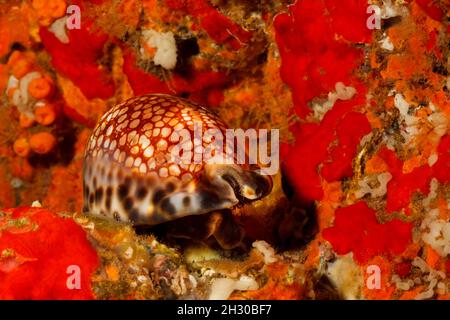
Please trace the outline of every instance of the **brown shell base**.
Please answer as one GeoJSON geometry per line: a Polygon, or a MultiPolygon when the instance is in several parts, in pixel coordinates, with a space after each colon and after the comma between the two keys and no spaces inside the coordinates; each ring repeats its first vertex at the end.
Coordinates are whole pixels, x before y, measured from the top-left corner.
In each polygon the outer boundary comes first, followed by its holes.
{"type": "MultiPolygon", "coordinates": [[[[150,228],[151,232],[156,235],[166,239],[169,242],[174,242],[178,244],[189,243],[201,243],[227,250],[241,247],[245,247],[244,241],[245,235],[245,231],[238,221],[233,215],[231,210],[222,210],[200,215],[188,216],[150,228]]],[[[149,228],[142,227],[138,227],[137,232],[148,232],[149,228]]]]}

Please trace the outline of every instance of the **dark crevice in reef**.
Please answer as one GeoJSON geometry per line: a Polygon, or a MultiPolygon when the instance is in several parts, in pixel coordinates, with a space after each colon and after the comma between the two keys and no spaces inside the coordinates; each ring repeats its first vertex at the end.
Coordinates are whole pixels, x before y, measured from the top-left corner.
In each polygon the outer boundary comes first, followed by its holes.
{"type": "Polygon", "coordinates": [[[401,22],[402,18],[401,16],[396,16],[387,19],[383,19],[382,22],[382,29],[385,30],[386,30],[401,22]]]}
{"type": "Polygon", "coordinates": [[[41,154],[33,153],[29,158],[29,163],[34,167],[50,168],[53,165],[58,164],[69,165],[74,157],[75,153],[75,145],[77,138],[77,131],[71,122],[67,118],[63,117],[57,124],[55,129],[51,131],[58,139],[56,147],[48,154],[41,154]]]}
{"type": "Polygon", "coordinates": [[[309,243],[315,236],[318,231],[315,203],[307,201],[297,196],[294,188],[285,176],[283,170],[281,179],[282,185],[282,189],[284,193],[289,201],[289,205],[279,226],[279,245],[280,249],[290,249],[303,247],[309,243]]]}
{"type": "Polygon", "coordinates": [[[313,289],[315,293],[315,299],[320,300],[341,300],[343,299],[338,292],[334,285],[333,285],[328,277],[324,275],[322,275],[314,284],[313,289]]]}
{"type": "Polygon", "coordinates": [[[290,205],[288,210],[281,221],[278,230],[277,247],[281,250],[303,249],[315,236],[318,231],[316,212],[316,209],[314,203],[307,206],[300,205],[295,199],[290,205]]]}
{"type": "Polygon", "coordinates": [[[200,53],[200,49],[195,37],[183,38],[179,37],[175,37],[177,50],[177,62],[175,68],[175,72],[183,76],[189,75],[190,71],[190,58],[200,53]]]}

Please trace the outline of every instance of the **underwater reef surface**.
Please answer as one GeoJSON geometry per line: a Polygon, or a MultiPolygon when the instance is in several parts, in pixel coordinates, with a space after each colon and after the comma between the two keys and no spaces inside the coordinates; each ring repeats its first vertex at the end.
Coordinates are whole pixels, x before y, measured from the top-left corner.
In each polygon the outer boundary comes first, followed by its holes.
{"type": "Polygon", "coordinates": [[[0,189],[0,258],[0,299],[440,299],[450,298],[450,151],[449,2],[444,0],[302,0],[293,1],[149,0],[16,0],[0,2],[0,189]],[[232,209],[230,215],[206,214],[189,221],[202,236],[176,237],[186,226],[186,220],[180,220],[177,225],[140,230],[115,221],[83,214],[83,159],[90,134],[103,113],[131,97],[150,93],[166,93],[205,105],[231,128],[280,129],[280,170],[273,178],[272,192],[264,199],[232,209]],[[224,241],[234,232],[220,229],[228,220],[238,224],[246,234],[232,251],[217,245],[217,239],[224,241]]]}

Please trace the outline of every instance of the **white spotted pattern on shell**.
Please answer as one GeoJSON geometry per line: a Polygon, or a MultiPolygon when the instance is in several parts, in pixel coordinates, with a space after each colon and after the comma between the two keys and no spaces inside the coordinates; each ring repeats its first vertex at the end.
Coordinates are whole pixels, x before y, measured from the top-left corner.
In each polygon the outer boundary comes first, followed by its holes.
{"type": "MultiPolygon", "coordinates": [[[[131,222],[136,225],[152,225],[189,215],[200,214],[233,207],[241,202],[256,200],[270,192],[272,184],[270,177],[262,176],[255,171],[235,164],[211,164],[174,161],[171,151],[178,143],[180,130],[187,129],[194,138],[194,123],[201,123],[203,131],[210,129],[220,130],[224,135],[226,126],[214,113],[199,105],[177,97],[159,94],[153,94],[132,98],[114,107],[104,114],[90,137],[85,154],[83,183],[84,201],[84,212],[111,217],[117,220],[131,222]]],[[[194,148],[213,146],[212,141],[203,135],[203,142],[196,139],[183,142],[194,148]]]]}

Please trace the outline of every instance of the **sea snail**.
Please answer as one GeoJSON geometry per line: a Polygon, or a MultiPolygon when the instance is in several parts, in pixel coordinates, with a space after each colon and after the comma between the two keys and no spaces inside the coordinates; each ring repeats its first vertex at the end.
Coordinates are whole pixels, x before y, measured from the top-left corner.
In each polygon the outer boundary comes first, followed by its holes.
{"type": "Polygon", "coordinates": [[[94,130],[88,142],[85,154],[83,173],[84,213],[106,216],[120,221],[129,222],[136,226],[150,226],[192,215],[200,215],[219,210],[232,208],[239,204],[260,199],[272,190],[272,181],[270,176],[261,174],[258,167],[233,163],[208,163],[204,161],[197,163],[193,160],[195,152],[185,154],[182,161],[174,161],[174,148],[185,143],[195,151],[199,146],[206,148],[212,145],[212,138],[204,135],[200,142],[194,135],[195,124],[201,123],[203,130],[214,129],[224,133],[227,127],[214,113],[199,105],[174,96],[158,94],[152,94],[132,98],[112,108],[104,114],[94,130]],[[186,128],[193,138],[184,140],[180,134],[186,128]]]}

